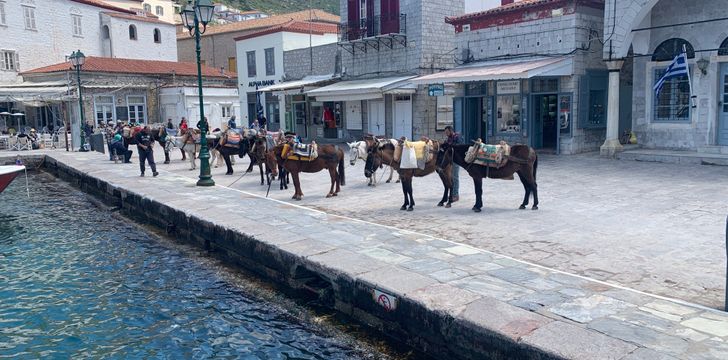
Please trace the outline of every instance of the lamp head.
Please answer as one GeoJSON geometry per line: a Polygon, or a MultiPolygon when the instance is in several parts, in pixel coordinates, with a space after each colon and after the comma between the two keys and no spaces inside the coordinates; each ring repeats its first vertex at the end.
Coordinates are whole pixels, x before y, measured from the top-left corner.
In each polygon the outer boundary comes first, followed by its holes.
{"type": "Polygon", "coordinates": [[[709,60],[705,58],[702,58],[696,61],[698,67],[701,71],[703,75],[707,75],[707,70],[710,63],[710,61],[709,60]]]}

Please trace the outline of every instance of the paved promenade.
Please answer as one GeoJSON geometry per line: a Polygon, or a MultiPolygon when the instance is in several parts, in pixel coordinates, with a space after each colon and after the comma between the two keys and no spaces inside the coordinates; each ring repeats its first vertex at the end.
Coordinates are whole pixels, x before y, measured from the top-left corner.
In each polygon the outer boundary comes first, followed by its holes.
{"type": "MultiPolygon", "coordinates": [[[[324,185],[310,185],[321,181],[318,175],[304,176],[304,201],[289,204],[291,191],[271,190],[271,199],[265,199],[265,189],[251,173],[238,181],[233,188],[195,188],[192,174],[179,162],[161,167],[160,178],[138,178],[138,165],[114,165],[99,154],[72,154],[56,151],[51,156],[74,168],[155,201],[182,208],[192,216],[208,217],[216,224],[246,232],[259,241],[275,245],[325,269],[334,269],[373,287],[427,306],[432,312],[450,314],[457,323],[492,332],[518,343],[561,357],[577,359],[728,359],[728,314],[691,304],[697,301],[717,308],[721,302],[725,250],[722,213],[726,213],[725,169],[617,162],[588,157],[544,158],[539,167],[541,211],[516,211],[523,191],[519,182],[488,181],[485,212],[471,214],[472,199],[471,183],[463,176],[460,201],[451,210],[433,207],[441,193],[434,177],[415,180],[415,199],[419,202],[414,213],[399,212],[401,193],[397,184],[384,184],[372,190],[364,184],[361,167],[347,167],[347,185],[338,199],[324,199],[324,185]],[[688,302],[669,300],[680,297],[688,302]],[[666,296],[652,295],[629,288],[666,296]]],[[[217,168],[214,173],[217,184],[229,184],[240,176],[224,177],[217,168]]]]}
{"type": "MultiPolygon", "coordinates": [[[[442,195],[442,184],[436,175],[414,179],[415,212],[399,211],[403,198],[400,184],[384,184],[388,173],[376,188],[366,187],[362,160],[346,168],[347,184],[338,198],[324,198],[329,188],[328,173],[302,174],[302,185],[305,196],[297,205],[379,224],[403,228],[439,237],[547,267],[651,293],[717,308],[724,306],[726,268],[725,223],[728,212],[728,167],[666,164],[607,160],[591,155],[558,157],[544,156],[540,159],[538,171],[540,211],[517,211],[524,194],[520,181],[486,180],[484,184],[484,212],[477,215],[470,210],[475,200],[471,178],[461,170],[461,200],[448,209],[435,207],[442,195]]],[[[240,178],[249,163],[238,161],[234,176],[224,176],[224,166],[213,170],[215,182],[226,186],[234,182],[233,188],[265,196],[267,187],[261,186],[258,172],[240,178]]],[[[182,163],[178,152],[173,155],[173,164],[159,166],[179,175],[196,177],[200,171],[189,171],[189,163],[182,163]]],[[[279,191],[276,183],[271,189],[269,198],[290,202],[294,190],[279,191]]],[[[461,272],[449,275],[463,280],[468,274],[461,272]]]]}

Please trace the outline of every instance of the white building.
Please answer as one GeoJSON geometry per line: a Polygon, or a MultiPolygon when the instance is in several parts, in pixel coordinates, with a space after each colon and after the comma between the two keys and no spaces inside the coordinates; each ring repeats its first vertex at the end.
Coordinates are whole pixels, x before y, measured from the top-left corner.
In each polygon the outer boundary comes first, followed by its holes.
{"type": "Polygon", "coordinates": [[[102,0],[111,5],[137,12],[143,12],[149,15],[155,16],[161,20],[168,23],[176,23],[181,21],[179,14],[179,9],[180,7],[175,0],[102,0]]]}
{"type": "MultiPolygon", "coordinates": [[[[284,52],[333,43],[337,43],[337,25],[330,24],[296,21],[291,21],[284,24],[248,34],[236,38],[237,65],[239,85],[241,116],[241,124],[247,124],[256,118],[256,88],[272,85],[281,82],[284,78],[284,52]]],[[[260,104],[265,108],[266,100],[264,96],[260,104]]]]}
{"type": "Polygon", "coordinates": [[[20,82],[19,73],[25,71],[65,61],[72,52],[80,49],[86,56],[109,57],[125,57],[137,59],[148,59],[176,61],[174,26],[166,24],[141,16],[137,16],[135,12],[113,6],[99,0],[0,0],[0,78],[0,84],[20,82]],[[132,38],[129,31],[133,26],[136,30],[136,37],[132,38]],[[160,42],[155,42],[155,31],[158,30],[160,42]]]}
{"type": "MultiPolygon", "coordinates": [[[[193,86],[171,86],[160,89],[160,106],[162,119],[173,119],[176,123],[180,117],[186,116],[190,125],[193,126],[199,121],[200,116],[198,88],[193,86]]],[[[240,104],[239,100],[238,89],[234,87],[220,86],[204,87],[203,102],[205,115],[208,119],[210,129],[222,128],[232,116],[240,117],[240,104]]]]}

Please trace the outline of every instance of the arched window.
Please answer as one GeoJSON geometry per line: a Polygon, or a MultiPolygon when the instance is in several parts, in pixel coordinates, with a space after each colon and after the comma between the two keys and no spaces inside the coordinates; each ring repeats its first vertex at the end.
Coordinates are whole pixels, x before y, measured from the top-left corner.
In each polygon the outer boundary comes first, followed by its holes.
{"type": "Polygon", "coordinates": [[[158,16],[164,16],[164,10],[162,6],[156,6],[155,10],[155,14],[158,16]]]}
{"type": "Polygon", "coordinates": [[[152,8],[150,4],[146,4],[146,2],[143,6],[144,11],[148,13],[151,13],[152,8]]]}
{"type": "Polygon", "coordinates": [[[667,40],[663,42],[658,46],[654,52],[652,57],[652,61],[671,61],[679,54],[683,51],[683,46],[685,46],[687,53],[688,58],[695,58],[695,53],[693,48],[691,44],[687,41],[683,39],[679,38],[673,38],[667,40]]]}
{"type": "Polygon", "coordinates": [[[137,30],[135,26],[134,25],[130,25],[129,28],[129,38],[132,40],[137,40],[137,30]]]}
{"type": "Polygon", "coordinates": [[[727,38],[721,43],[718,53],[718,55],[724,56],[722,55],[728,55],[728,38],[727,38]]]}
{"type": "Polygon", "coordinates": [[[105,24],[102,28],[102,38],[105,39],[105,40],[110,38],[110,31],[108,26],[106,25],[105,24]]]}
{"type": "Polygon", "coordinates": [[[159,29],[155,28],[154,31],[154,42],[157,43],[161,43],[161,33],[159,29]]]}

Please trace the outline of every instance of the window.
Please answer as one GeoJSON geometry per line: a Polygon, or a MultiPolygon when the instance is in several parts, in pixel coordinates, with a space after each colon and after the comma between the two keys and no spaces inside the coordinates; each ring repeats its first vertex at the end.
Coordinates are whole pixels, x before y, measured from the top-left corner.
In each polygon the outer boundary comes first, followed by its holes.
{"type": "Polygon", "coordinates": [[[359,10],[360,18],[362,26],[364,26],[367,17],[366,0],[360,0],[360,8],[359,10]]]}
{"type": "Polygon", "coordinates": [[[274,48],[268,48],[266,49],[265,50],[265,59],[266,71],[266,75],[269,76],[275,75],[275,61],[274,48]]]}
{"type": "MultiPolygon", "coordinates": [[[[690,109],[690,91],[687,75],[666,80],[658,96],[653,91],[654,103],[653,119],[657,122],[684,122],[689,121],[690,109]]],[[[654,69],[654,83],[656,84],[665,72],[666,68],[654,69]]]]}
{"type": "Polygon", "coordinates": [[[137,40],[137,31],[135,26],[134,25],[130,25],[129,28],[129,38],[132,40],[137,40]]]}
{"type": "Polygon", "coordinates": [[[151,13],[152,8],[150,4],[144,4],[143,7],[144,11],[148,13],[151,13]]]}
{"type": "Polygon", "coordinates": [[[81,36],[83,35],[82,30],[82,17],[79,15],[71,15],[73,27],[73,35],[76,36],[81,36]]]}
{"type": "Polygon", "coordinates": [[[159,29],[156,28],[155,27],[153,35],[155,44],[156,43],[161,43],[161,33],[159,29]]]}
{"type": "Polygon", "coordinates": [[[145,118],[146,109],[145,96],[128,96],[127,98],[128,116],[128,120],[131,122],[146,123],[146,116],[145,118]]]}
{"type": "Polygon", "coordinates": [[[155,9],[155,14],[158,16],[164,16],[164,10],[162,6],[156,6],[155,9]]]}
{"type": "Polygon", "coordinates": [[[228,70],[231,72],[237,72],[237,64],[236,59],[235,57],[232,57],[228,58],[228,70]]]}
{"type": "Polygon", "coordinates": [[[533,93],[554,93],[558,92],[559,88],[559,82],[558,78],[538,78],[532,80],[531,91],[533,93]]]}
{"type": "Polygon", "coordinates": [[[520,125],[521,115],[520,111],[521,95],[517,95],[498,95],[496,107],[497,109],[496,126],[497,131],[509,133],[521,133],[520,125]]]}
{"type": "MultiPolygon", "coordinates": [[[[726,38],[721,44],[718,53],[719,56],[723,56],[728,55],[728,38],[726,38]]],[[[0,3],[0,6],[3,6],[2,5],[2,3],[0,3]]],[[[1,7],[0,7],[0,11],[2,11],[1,8],[1,7]]]]}
{"type": "Polygon", "coordinates": [[[105,40],[110,39],[110,30],[108,26],[106,25],[105,24],[102,28],[102,38],[105,40]]]}
{"type": "Polygon", "coordinates": [[[684,46],[686,49],[688,58],[695,58],[695,53],[693,48],[691,44],[685,40],[680,38],[673,38],[665,41],[660,44],[656,49],[652,57],[652,61],[672,61],[678,54],[682,53],[684,46]]]}
{"type": "Polygon", "coordinates": [[[9,71],[17,71],[18,69],[17,58],[17,54],[13,51],[6,50],[2,50],[0,53],[0,70],[9,71]]]}
{"type": "Polygon", "coordinates": [[[221,114],[223,118],[230,118],[232,114],[232,106],[230,105],[221,105],[221,114]]]}
{"type": "Polygon", "coordinates": [[[97,125],[107,124],[108,121],[114,121],[113,111],[114,113],[114,100],[113,96],[94,96],[94,111],[97,125]]]}
{"type": "Polygon", "coordinates": [[[249,78],[254,77],[256,77],[256,64],[255,51],[248,51],[247,53],[246,51],[247,63],[247,70],[248,76],[249,78]]]}
{"type": "Polygon", "coordinates": [[[36,9],[31,7],[25,6],[23,6],[23,10],[25,23],[25,29],[32,30],[36,30],[35,10],[36,9]]]}
{"type": "Polygon", "coordinates": [[[1,1],[0,2],[0,25],[6,25],[5,4],[5,3],[1,1]]]}

